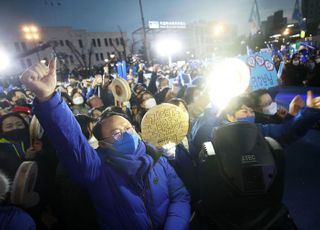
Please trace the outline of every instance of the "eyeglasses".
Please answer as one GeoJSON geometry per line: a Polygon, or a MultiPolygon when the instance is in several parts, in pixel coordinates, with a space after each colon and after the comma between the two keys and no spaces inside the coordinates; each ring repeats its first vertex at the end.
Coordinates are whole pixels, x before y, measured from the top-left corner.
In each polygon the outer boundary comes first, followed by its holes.
{"type": "Polygon", "coordinates": [[[131,134],[133,132],[134,128],[135,127],[127,127],[123,130],[117,129],[113,131],[111,136],[103,138],[102,141],[104,141],[110,144],[111,144],[115,141],[119,141],[122,140],[123,136],[124,133],[127,132],[131,134]]]}

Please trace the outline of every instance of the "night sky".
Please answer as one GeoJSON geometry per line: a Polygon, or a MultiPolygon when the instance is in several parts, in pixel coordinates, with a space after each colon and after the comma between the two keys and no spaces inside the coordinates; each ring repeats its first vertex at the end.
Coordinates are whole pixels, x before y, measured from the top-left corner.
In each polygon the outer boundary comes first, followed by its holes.
{"type": "MultiPolygon", "coordinates": [[[[138,0],[57,0],[53,1],[47,0],[0,0],[0,36],[4,36],[8,32],[18,31],[18,26],[24,22],[35,22],[40,25],[45,26],[71,26],[78,29],[85,29],[89,31],[118,31],[118,24],[123,31],[131,32],[140,26],[140,17],[138,0]],[[50,6],[52,2],[54,6],[50,6]]],[[[249,28],[248,20],[253,0],[143,0],[145,17],[146,21],[151,20],[171,20],[191,22],[197,20],[220,20],[237,25],[239,34],[249,34],[249,28]]],[[[258,0],[262,21],[276,10],[283,9],[286,16],[291,19],[294,4],[295,0],[258,0]]]]}

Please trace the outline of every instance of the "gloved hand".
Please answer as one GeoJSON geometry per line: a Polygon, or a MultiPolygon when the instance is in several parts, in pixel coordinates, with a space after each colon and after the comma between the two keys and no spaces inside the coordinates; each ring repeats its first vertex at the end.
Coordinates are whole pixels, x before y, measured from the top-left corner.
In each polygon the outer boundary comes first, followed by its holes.
{"type": "Polygon", "coordinates": [[[176,148],[176,144],[174,143],[170,143],[165,145],[160,149],[161,154],[168,158],[169,159],[174,159],[175,157],[176,148]]]}

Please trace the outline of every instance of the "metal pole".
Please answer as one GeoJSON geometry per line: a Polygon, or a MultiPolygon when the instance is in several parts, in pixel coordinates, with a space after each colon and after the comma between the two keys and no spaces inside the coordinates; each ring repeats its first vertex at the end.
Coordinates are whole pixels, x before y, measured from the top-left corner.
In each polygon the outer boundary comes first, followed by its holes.
{"type": "Polygon", "coordinates": [[[143,35],[143,42],[146,52],[147,59],[148,63],[152,63],[150,61],[150,57],[148,43],[147,41],[146,30],[143,11],[142,5],[142,1],[140,0],[139,1],[140,12],[142,25],[143,35]]]}

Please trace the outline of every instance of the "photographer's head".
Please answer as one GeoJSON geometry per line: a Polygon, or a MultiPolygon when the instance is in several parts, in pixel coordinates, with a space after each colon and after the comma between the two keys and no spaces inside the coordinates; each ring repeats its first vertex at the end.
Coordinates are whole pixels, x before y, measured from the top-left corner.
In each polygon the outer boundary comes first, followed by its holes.
{"type": "Polygon", "coordinates": [[[255,114],[252,108],[252,104],[251,99],[247,96],[239,96],[232,99],[224,110],[222,111],[221,116],[223,116],[226,120],[230,122],[241,121],[254,122],[255,120],[255,114]]]}

